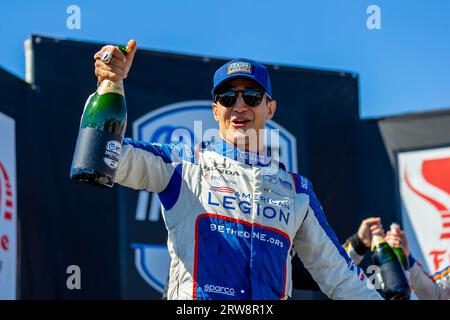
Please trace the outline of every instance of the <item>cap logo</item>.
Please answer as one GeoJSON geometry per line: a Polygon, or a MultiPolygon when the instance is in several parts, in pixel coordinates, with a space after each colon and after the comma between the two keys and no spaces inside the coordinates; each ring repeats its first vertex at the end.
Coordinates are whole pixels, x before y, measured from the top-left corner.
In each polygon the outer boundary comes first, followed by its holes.
{"type": "Polygon", "coordinates": [[[251,63],[247,62],[234,62],[227,65],[227,75],[233,74],[236,73],[247,73],[251,74],[252,73],[251,70],[252,66],[251,63]]]}

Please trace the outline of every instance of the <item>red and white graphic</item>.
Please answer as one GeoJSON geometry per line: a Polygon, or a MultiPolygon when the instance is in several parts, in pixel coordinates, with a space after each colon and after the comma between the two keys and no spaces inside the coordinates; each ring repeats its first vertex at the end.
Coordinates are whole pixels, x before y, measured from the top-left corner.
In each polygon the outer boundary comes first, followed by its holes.
{"type": "Polygon", "coordinates": [[[0,300],[9,299],[16,299],[17,250],[16,249],[16,209],[15,184],[15,174],[16,170],[15,163],[15,125],[14,120],[0,113],[0,300]]]}
{"type": "Polygon", "coordinates": [[[405,229],[409,238],[414,237],[420,248],[415,249],[421,251],[422,256],[431,272],[435,272],[450,264],[450,147],[417,151],[399,153],[400,192],[402,202],[403,218],[411,222],[412,230],[405,229]]]}
{"type": "Polygon", "coordinates": [[[2,218],[5,220],[10,221],[12,220],[13,200],[13,193],[10,179],[8,174],[5,168],[0,161],[0,212],[2,212],[2,218]],[[2,189],[3,185],[5,190],[4,195],[2,193],[2,189]]]}
{"type": "MultiPolygon", "coordinates": [[[[11,184],[8,173],[7,172],[1,161],[0,162],[0,220],[8,221],[12,221],[13,213],[12,215],[13,207],[13,196],[11,184]],[[1,190],[4,189],[4,192],[1,190]]],[[[8,234],[0,234],[0,250],[9,251],[9,239],[8,234]]]]}
{"type": "Polygon", "coordinates": [[[210,189],[211,191],[216,192],[223,193],[234,194],[236,190],[230,187],[223,186],[219,187],[215,186],[211,186],[210,189]]]}

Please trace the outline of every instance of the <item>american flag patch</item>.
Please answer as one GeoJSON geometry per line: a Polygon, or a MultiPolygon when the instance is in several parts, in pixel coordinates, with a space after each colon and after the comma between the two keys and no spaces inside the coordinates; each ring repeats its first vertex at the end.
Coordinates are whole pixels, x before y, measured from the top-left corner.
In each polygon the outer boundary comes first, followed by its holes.
{"type": "Polygon", "coordinates": [[[224,186],[218,187],[214,186],[210,186],[210,191],[222,193],[226,193],[233,194],[235,193],[235,190],[233,188],[224,186]]]}

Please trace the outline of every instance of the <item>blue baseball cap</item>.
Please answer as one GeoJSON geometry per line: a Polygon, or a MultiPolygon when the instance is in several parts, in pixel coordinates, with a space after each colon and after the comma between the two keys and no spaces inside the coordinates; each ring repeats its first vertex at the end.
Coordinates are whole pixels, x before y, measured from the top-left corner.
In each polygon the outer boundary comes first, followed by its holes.
{"type": "Polygon", "coordinates": [[[259,84],[265,91],[267,96],[272,99],[270,80],[266,67],[258,62],[253,60],[242,58],[234,59],[228,62],[222,66],[215,72],[213,82],[213,88],[211,92],[213,98],[218,88],[225,83],[233,79],[240,78],[244,78],[252,80],[259,84]]]}

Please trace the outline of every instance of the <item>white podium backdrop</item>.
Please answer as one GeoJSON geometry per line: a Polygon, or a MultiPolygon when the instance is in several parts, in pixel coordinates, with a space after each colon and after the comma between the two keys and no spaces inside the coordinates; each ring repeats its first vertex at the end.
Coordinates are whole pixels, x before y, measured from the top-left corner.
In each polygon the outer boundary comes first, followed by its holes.
{"type": "Polygon", "coordinates": [[[16,180],[15,137],[15,120],[0,112],[0,299],[16,299],[17,277],[17,247],[16,210],[17,206],[16,193],[16,180]]]}

